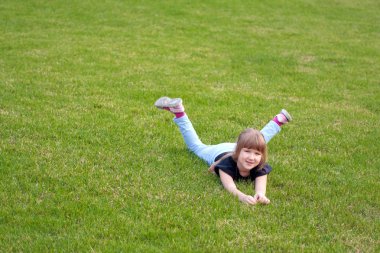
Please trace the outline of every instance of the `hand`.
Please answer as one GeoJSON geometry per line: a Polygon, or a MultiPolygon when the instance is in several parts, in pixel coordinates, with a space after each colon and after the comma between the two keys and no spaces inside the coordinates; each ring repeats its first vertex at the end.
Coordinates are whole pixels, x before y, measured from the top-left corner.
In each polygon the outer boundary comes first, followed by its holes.
{"type": "Polygon", "coordinates": [[[266,204],[264,205],[270,204],[270,200],[263,194],[262,193],[258,193],[253,196],[255,203],[255,204],[257,203],[266,204]]]}
{"type": "Polygon", "coordinates": [[[216,174],[215,171],[215,163],[211,164],[211,165],[208,170],[210,173],[215,174],[216,174]]]}
{"type": "Polygon", "coordinates": [[[239,196],[239,200],[243,202],[244,203],[252,205],[255,205],[257,202],[253,196],[249,195],[244,195],[240,197],[239,196]]]}

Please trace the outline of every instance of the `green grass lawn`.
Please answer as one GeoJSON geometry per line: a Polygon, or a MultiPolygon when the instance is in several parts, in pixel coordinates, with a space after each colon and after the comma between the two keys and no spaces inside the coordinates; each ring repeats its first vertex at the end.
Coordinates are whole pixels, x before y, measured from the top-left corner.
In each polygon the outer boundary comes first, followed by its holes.
{"type": "MultiPolygon", "coordinates": [[[[0,7],[0,252],[317,252],[380,252],[380,215],[380,105],[380,4],[377,0],[292,1],[43,1],[2,0],[0,7]],[[207,173],[207,165],[187,150],[170,114],[153,108],[154,100],[163,95],[183,98],[186,111],[204,143],[216,143],[235,140],[240,131],[248,127],[260,128],[284,107],[295,118],[269,145],[269,162],[274,169],[269,177],[267,195],[272,201],[270,206],[246,206],[224,190],[217,177],[207,173]]],[[[240,181],[237,185],[242,191],[253,194],[252,185],[240,181]]]]}

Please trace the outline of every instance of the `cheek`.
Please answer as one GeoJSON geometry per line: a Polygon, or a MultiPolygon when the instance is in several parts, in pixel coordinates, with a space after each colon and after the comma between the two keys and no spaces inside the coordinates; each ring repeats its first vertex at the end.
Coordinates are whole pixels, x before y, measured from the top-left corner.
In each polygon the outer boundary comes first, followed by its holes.
{"type": "Polygon", "coordinates": [[[242,152],[241,152],[238,158],[240,160],[245,160],[246,159],[246,155],[242,152]]]}

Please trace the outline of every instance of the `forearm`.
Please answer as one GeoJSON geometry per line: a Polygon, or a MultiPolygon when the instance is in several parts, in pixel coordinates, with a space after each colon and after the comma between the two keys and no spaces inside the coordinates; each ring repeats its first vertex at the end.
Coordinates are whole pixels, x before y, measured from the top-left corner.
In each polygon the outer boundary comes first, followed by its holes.
{"type": "Polygon", "coordinates": [[[243,199],[241,198],[246,197],[246,194],[242,192],[237,188],[235,184],[233,185],[229,184],[225,184],[222,182],[225,189],[229,192],[235,196],[236,196],[240,199],[243,199]]]}
{"type": "Polygon", "coordinates": [[[255,194],[261,194],[266,195],[266,187],[256,187],[255,185],[255,194]]]}
{"type": "Polygon", "coordinates": [[[255,179],[255,193],[254,198],[256,202],[264,204],[269,204],[270,202],[270,200],[265,196],[266,192],[267,175],[263,176],[262,176],[255,179]]]}
{"type": "Polygon", "coordinates": [[[264,176],[256,177],[254,185],[256,195],[257,194],[261,194],[265,195],[266,193],[267,177],[267,175],[264,176]]]}
{"type": "Polygon", "coordinates": [[[223,171],[219,171],[221,181],[225,189],[233,195],[238,197],[240,201],[250,204],[254,204],[254,201],[252,196],[247,195],[239,190],[237,188],[232,178],[224,172],[223,171]]]}

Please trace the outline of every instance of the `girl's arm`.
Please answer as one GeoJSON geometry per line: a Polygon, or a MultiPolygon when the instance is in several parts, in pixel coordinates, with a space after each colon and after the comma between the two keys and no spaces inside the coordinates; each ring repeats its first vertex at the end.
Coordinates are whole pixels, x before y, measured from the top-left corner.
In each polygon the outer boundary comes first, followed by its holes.
{"type": "Polygon", "coordinates": [[[249,195],[247,195],[242,192],[238,190],[231,176],[221,170],[219,170],[219,173],[221,181],[223,185],[226,190],[239,198],[239,200],[243,202],[248,204],[252,204],[252,205],[257,203],[257,199],[256,201],[255,198],[249,195]]]}
{"type": "Polygon", "coordinates": [[[253,197],[256,203],[269,204],[270,202],[270,200],[265,196],[266,192],[267,179],[267,175],[263,175],[265,176],[262,176],[255,178],[255,184],[254,182],[255,188],[255,193],[254,197],[253,197]]]}

